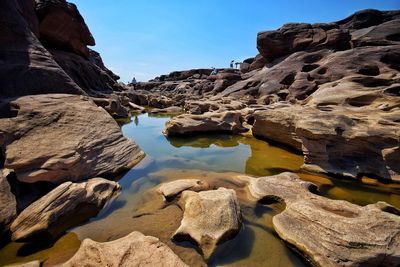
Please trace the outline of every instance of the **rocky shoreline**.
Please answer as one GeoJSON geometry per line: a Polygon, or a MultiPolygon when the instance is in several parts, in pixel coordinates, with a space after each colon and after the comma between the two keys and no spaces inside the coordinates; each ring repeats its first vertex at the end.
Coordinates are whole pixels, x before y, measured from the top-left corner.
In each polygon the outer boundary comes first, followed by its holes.
{"type": "MultiPolygon", "coordinates": [[[[115,119],[128,118],[134,113],[176,114],[165,126],[164,133],[167,137],[217,133],[240,134],[247,132],[255,137],[275,142],[296,150],[304,156],[303,170],[359,179],[363,176],[370,176],[386,183],[400,183],[400,11],[363,10],[339,22],[323,24],[288,24],[275,31],[262,32],[257,35],[258,55],[244,61],[240,69],[219,69],[217,75],[210,69],[197,69],[173,72],[150,81],[127,85],[117,82],[119,77],[106,68],[99,54],[89,48],[96,43],[76,6],[63,0],[4,0],[0,12],[0,79],[0,242],[51,243],[73,227],[94,217],[118,195],[122,187],[113,178],[140,162],[146,155],[135,142],[125,137],[115,119]]],[[[243,227],[242,202],[265,205],[280,203],[286,207],[272,219],[273,227],[279,237],[296,249],[309,264],[320,266],[396,266],[400,264],[400,210],[384,202],[363,206],[340,200],[332,200],[319,195],[316,184],[303,181],[295,174],[286,172],[270,177],[230,176],[221,187],[220,181],[191,177],[162,184],[148,191],[157,208],[144,206],[135,218],[145,215],[164,216],[165,210],[175,209],[177,227],[168,239],[177,245],[188,240],[197,248],[205,266],[219,247],[239,234],[243,227]]],[[[62,266],[189,266],[190,262],[179,257],[174,249],[157,238],[134,231],[125,237],[101,243],[88,239],[84,240],[76,254],[62,266]]],[[[41,262],[35,261],[28,266],[40,266],[41,262]]]]}

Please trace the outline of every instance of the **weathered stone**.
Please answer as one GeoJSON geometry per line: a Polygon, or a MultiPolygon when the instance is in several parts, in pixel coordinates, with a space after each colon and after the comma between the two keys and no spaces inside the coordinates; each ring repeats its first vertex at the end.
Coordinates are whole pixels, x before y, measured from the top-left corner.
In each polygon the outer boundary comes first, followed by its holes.
{"type": "Polygon", "coordinates": [[[154,108],[148,111],[149,113],[154,114],[163,114],[174,115],[183,113],[183,111],[181,107],[174,106],[170,106],[172,107],[169,107],[161,109],[154,108]]]}
{"type": "Polygon", "coordinates": [[[128,105],[129,107],[133,112],[144,113],[146,112],[145,108],[141,106],[135,104],[131,102],[130,101],[128,105]]]}
{"type": "Polygon", "coordinates": [[[180,226],[172,237],[176,240],[189,240],[196,243],[202,250],[205,259],[209,259],[212,255],[217,245],[222,243],[230,239],[238,233],[241,227],[242,220],[240,210],[235,191],[231,189],[220,188],[217,190],[205,191],[197,193],[190,191],[185,191],[182,193],[181,200],[183,203],[184,214],[180,226]]]}
{"type": "Polygon", "coordinates": [[[77,9],[76,5],[69,3],[64,0],[36,0],[36,11],[39,20],[40,40],[47,46],[62,48],[72,51],[77,54],[84,56],[87,58],[89,57],[89,51],[86,45],[95,45],[95,41],[88,28],[84,20],[77,9]]]}
{"type": "Polygon", "coordinates": [[[178,180],[167,183],[162,184],[159,189],[161,193],[167,200],[176,196],[182,192],[186,190],[197,192],[201,191],[208,190],[210,186],[207,182],[201,180],[191,179],[185,179],[183,180],[178,180]]]}
{"type": "Polygon", "coordinates": [[[0,239],[2,239],[4,235],[8,234],[10,225],[14,219],[17,215],[17,204],[15,196],[12,191],[11,185],[10,184],[9,179],[12,179],[15,174],[12,170],[4,169],[0,171],[0,239]]]}
{"type": "Polygon", "coordinates": [[[0,66],[0,98],[12,97],[31,94],[48,93],[61,93],[84,94],[77,84],[66,74],[54,60],[51,55],[41,44],[37,38],[38,34],[38,22],[34,10],[34,1],[30,0],[23,0],[19,1],[9,0],[3,0],[0,12],[1,21],[0,22],[0,56],[2,63],[0,66]]]}
{"type": "MultiPolygon", "coordinates": [[[[272,140],[287,145],[303,152],[306,164],[302,167],[314,171],[331,173],[355,178],[367,174],[372,174],[391,181],[400,181],[400,158],[395,156],[399,153],[400,124],[396,120],[399,114],[398,110],[382,110],[374,108],[372,103],[370,107],[357,108],[352,107],[322,106],[318,109],[309,106],[285,105],[277,105],[265,111],[259,111],[254,114],[255,121],[253,128],[253,134],[258,137],[272,140]]],[[[400,100],[393,99],[393,106],[400,105],[400,100]]],[[[362,101],[362,98],[352,97],[353,101],[362,101]]],[[[333,95],[338,98],[338,93],[333,95]]],[[[348,90],[352,88],[347,86],[348,90]]]]}
{"type": "Polygon", "coordinates": [[[106,111],[98,107],[86,97],[67,95],[40,95],[21,97],[11,103],[18,111],[18,117],[0,120],[0,146],[5,148],[5,167],[16,170],[17,178],[21,181],[31,183],[39,181],[46,181],[59,184],[65,181],[77,181],[105,174],[116,173],[124,169],[131,167],[142,159],[144,154],[135,143],[123,137],[119,126],[106,111]]]}
{"type": "Polygon", "coordinates": [[[311,183],[302,181],[296,174],[284,173],[273,177],[250,178],[249,188],[252,196],[264,203],[282,202],[286,204],[285,211],[273,217],[273,225],[279,236],[284,240],[295,247],[317,266],[396,266],[400,264],[400,218],[398,209],[395,213],[385,212],[397,210],[384,202],[363,207],[340,200],[332,200],[316,195],[311,192],[316,190],[316,186],[311,183]]]}
{"type": "Polygon", "coordinates": [[[164,130],[164,134],[168,136],[179,135],[186,135],[202,133],[209,132],[224,132],[237,133],[247,131],[247,129],[242,126],[243,120],[242,114],[240,112],[228,111],[227,112],[213,113],[207,113],[200,115],[184,114],[173,118],[169,121],[167,123],[164,130]]]}
{"type": "Polygon", "coordinates": [[[139,232],[133,232],[125,237],[117,240],[104,243],[100,243],[87,239],[83,241],[79,250],[71,259],[62,265],[66,267],[81,266],[108,266],[112,267],[127,266],[141,267],[148,266],[173,266],[182,267],[187,266],[178,256],[174,254],[172,250],[157,238],[150,236],[146,236],[139,232]]]}
{"type": "Polygon", "coordinates": [[[116,195],[120,189],[118,183],[99,178],[94,178],[85,182],[77,183],[67,182],[62,184],[29,206],[24,210],[18,216],[11,225],[12,237],[14,241],[26,242],[50,240],[54,240],[62,234],[69,228],[86,220],[96,215],[110,199],[116,195]]]}

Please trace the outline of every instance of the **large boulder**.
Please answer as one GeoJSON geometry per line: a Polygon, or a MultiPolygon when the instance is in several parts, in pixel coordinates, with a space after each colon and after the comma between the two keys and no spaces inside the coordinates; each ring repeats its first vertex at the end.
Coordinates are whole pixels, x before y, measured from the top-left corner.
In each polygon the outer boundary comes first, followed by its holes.
{"type": "Polygon", "coordinates": [[[176,240],[188,240],[197,244],[201,249],[205,259],[209,259],[218,245],[234,237],[240,230],[242,221],[240,209],[235,191],[231,189],[220,188],[217,190],[213,190],[200,192],[186,191],[182,193],[181,199],[184,211],[183,218],[180,226],[176,231],[173,237],[176,240]]]}
{"type": "Polygon", "coordinates": [[[32,183],[40,181],[45,181],[57,184],[67,181],[77,181],[105,174],[113,174],[133,166],[143,158],[144,154],[136,144],[122,135],[120,128],[113,118],[103,109],[98,107],[86,97],[80,96],[58,94],[28,96],[19,98],[10,104],[19,112],[16,117],[0,120],[0,145],[5,152],[5,167],[15,170],[18,179],[23,182],[32,183]]]}
{"type": "Polygon", "coordinates": [[[62,48],[88,58],[90,54],[87,45],[95,45],[95,41],[86,24],[75,5],[64,0],[35,0],[36,4],[36,12],[38,17],[39,23],[40,39],[46,46],[62,48]]]}
{"type": "MultiPolygon", "coordinates": [[[[399,110],[385,108],[381,110],[375,108],[372,102],[370,107],[364,106],[360,108],[323,105],[320,109],[314,107],[294,105],[290,106],[276,105],[266,111],[259,111],[254,114],[255,121],[253,127],[253,133],[256,137],[267,139],[287,145],[303,152],[304,156],[304,168],[314,171],[330,173],[356,178],[366,174],[380,177],[388,181],[400,181],[400,167],[399,147],[400,125],[397,119],[399,115],[399,110]]],[[[375,97],[369,95],[363,98],[353,96],[353,101],[369,101],[375,97]]],[[[400,105],[400,100],[394,99],[393,107],[400,105]]]]}
{"type": "Polygon", "coordinates": [[[302,23],[296,24],[287,24],[275,31],[268,31],[259,33],[257,37],[257,47],[261,55],[266,59],[271,62],[275,59],[299,51],[327,48],[337,50],[344,50],[350,47],[350,41],[351,37],[348,30],[341,29],[337,26],[332,24],[322,24],[314,25],[302,23]]]}
{"type": "Polygon", "coordinates": [[[13,97],[23,95],[56,92],[61,93],[84,94],[77,84],[66,74],[54,60],[52,56],[42,45],[37,38],[38,34],[38,22],[34,12],[34,1],[30,0],[23,0],[19,1],[9,0],[3,0],[0,12],[0,59],[2,63],[0,66],[0,98],[13,97]]]}
{"type": "Polygon", "coordinates": [[[264,203],[282,202],[286,204],[285,211],[273,217],[273,226],[280,237],[298,250],[316,266],[396,266],[400,264],[400,211],[386,203],[381,202],[363,207],[345,201],[328,199],[314,194],[316,186],[311,183],[302,181],[296,174],[285,173],[271,177],[249,178],[249,190],[254,198],[264,203]]]}
{"type": "Polygon", "coordinates": [[[162,266],[169,267],[167,266],[185,267],[187,266],[172,250],[157,238],[150,236],[146,236],[139,232],[133,232],[125,237],[116,240],[104,243],[99,243],[89,239],[85,239],[82,243],[77,253],[68,261],[61,265],[66,267],[83,266],[95,266],[126,267],[162,266]]]}
{"type": "Polygon", "coordinates": [[[217,132],[222,132],[237,133],[247,131],[247,129],[243,127],[243,118],[241,112],[235,111],[227,111],[225,112],[212,112],[201,114],[203,115],[184,114],[173,118],[169,121],[167,123],[164,130],[164,134],[168,136],[181,135],[186,135],[202,133],[217,132]]]}
{"type": "Polygon", "coordinates": [[[69,228],[86,220],[94,216],[103,208],[105,204],[119,192],[120,188],[118,183],[100,178],[94,178],[85,182],[77,183],[67,182],[62,184],[29,206],[21,212],[11,225],[12,237],[13,241],[26,242],[54,240],[62,234],[69,228]]]}

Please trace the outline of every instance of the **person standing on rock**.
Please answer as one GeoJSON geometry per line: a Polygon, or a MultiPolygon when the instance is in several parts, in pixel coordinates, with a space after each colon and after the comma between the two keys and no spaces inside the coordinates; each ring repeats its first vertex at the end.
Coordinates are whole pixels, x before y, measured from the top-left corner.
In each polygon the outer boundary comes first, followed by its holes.
{"type": "Polygon", "coordinates": [[[234,68],[234,64],[235,62],[233,59],[230,63],[230,68],[233,69],[234,68]]]}
{"type": "Polygon", "coordinates": [[[217,75],[218,74],[218,70],[214,67],[212,67],[212,70],[211,75],[217,75]]]}
{"type": "Polygon", "coordinates": [[[133,77],[131,84],[133,87],[135,91],[136,89],[137,82],[135,77],[133,77]]]}

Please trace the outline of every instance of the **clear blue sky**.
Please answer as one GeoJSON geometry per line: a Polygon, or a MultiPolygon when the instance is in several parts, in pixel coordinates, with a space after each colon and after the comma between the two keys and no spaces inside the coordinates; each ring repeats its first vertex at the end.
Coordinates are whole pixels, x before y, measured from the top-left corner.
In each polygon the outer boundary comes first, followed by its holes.
{"type": "Polygon", "coordinates": [[[261,31],[279,28],[282,24],[290,22],[329,22],[342,19],[360,9],[373,8],[383,10],[400,9],[400,0],[282,0],[278,1],[256,0],[95,0],[69,0],[77,5],[96,40],[97,45],[93,48],[100,52],[106,65],[121,76],[121,80],[125,82],[129,80],[134,76],[139,80],[144,81],[175,70],[207,67],[227,67],[232,59],[239,61],[257,55],[256,44],[256,33],[261,31]]]}

